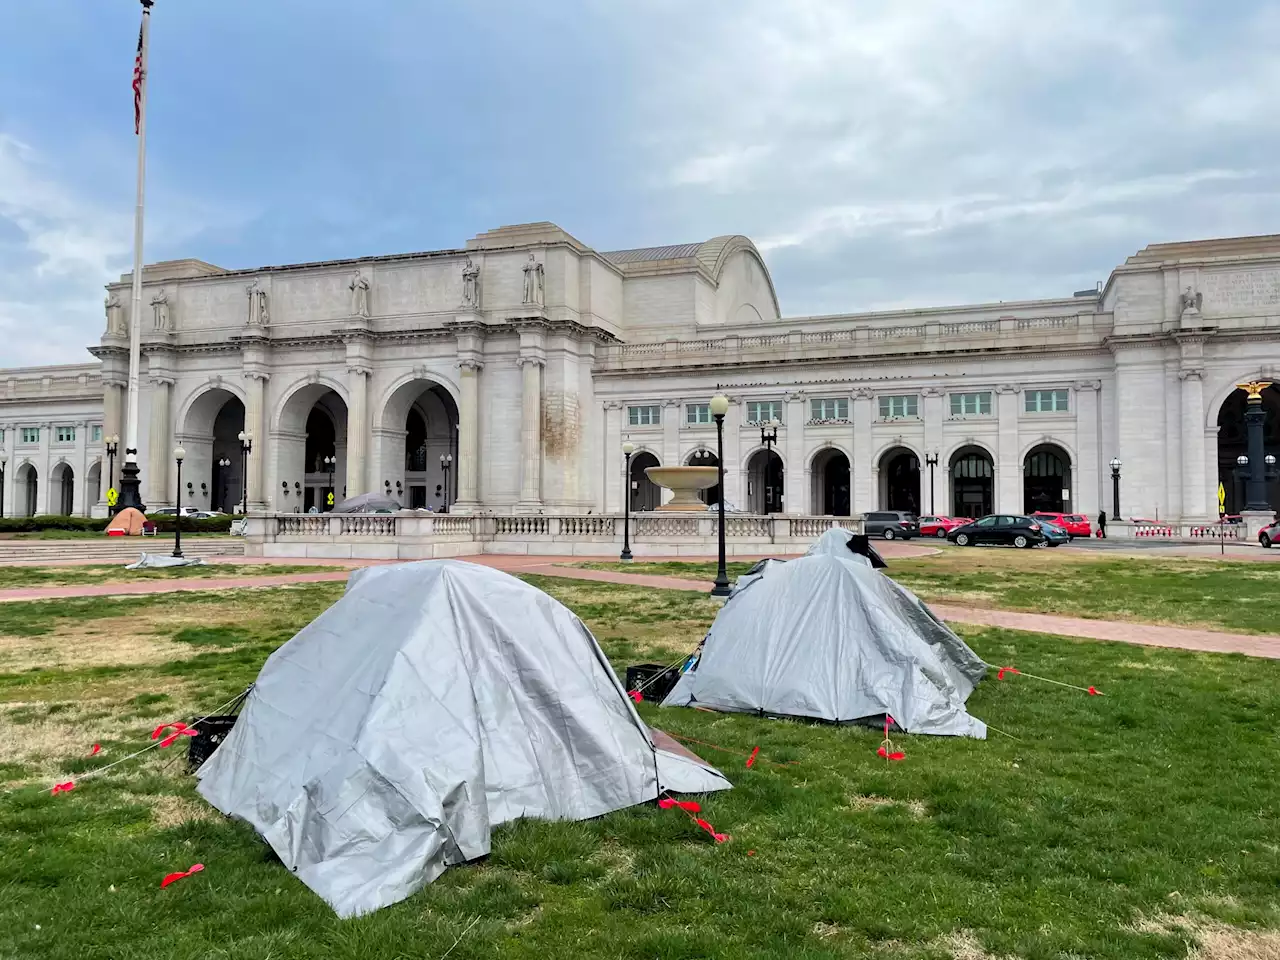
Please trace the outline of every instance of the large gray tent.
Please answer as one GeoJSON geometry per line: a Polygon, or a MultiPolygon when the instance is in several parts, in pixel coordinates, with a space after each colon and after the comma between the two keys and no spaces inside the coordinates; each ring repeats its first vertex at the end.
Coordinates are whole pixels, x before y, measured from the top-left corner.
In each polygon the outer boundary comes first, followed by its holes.
{"type": "Polygon", "coordinates": [[[290,869],[345,918],[402,900],[451,866],[488,854],[492,827],[522,817],[577,821],[656,799],[662,791],[707,792],[730,787],[720,774],[643,724],[592,635],[568,609],[541,591],[499,571],[460,561],[434,561],[360,569],[353,573],[344,597],[268,658],[232,732],[200,770],[199,791],[216,809],[252,823],[290,869]]]}
{"type": "Polygon", "coordinates": [[[877,721],[888,713],[905,732],[986,737],[986,725],[968,715],[964,703],[987,669],[985,663],[913,595],[851,550],[848,531],[832,529],[804,557],[789,561],[766,561],[741,578],[712,625],[695,665],[685,672],[662,704],[848,722],[877,721]]]}

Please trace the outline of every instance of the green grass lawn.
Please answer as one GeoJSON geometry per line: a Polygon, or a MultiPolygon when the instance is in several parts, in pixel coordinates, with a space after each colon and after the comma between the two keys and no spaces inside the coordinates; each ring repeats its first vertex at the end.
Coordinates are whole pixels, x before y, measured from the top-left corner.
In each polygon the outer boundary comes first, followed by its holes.
{"type": "MultiPolygon", "coordinates": [[[[943,548],[939,554],[921,559],[890,559],[888,573],[926,600],[951,602],[971,606],[1114,620],[1124,620],[1262,634],[1280,634],[1280,564],[1167,558],[1103,558],[1074,551],[943,548]]],[[[665,561],[622,563],[582,563],[583,567],[675,576],[708,581],[715,579],[715,563],[665,561]]],[[[739,562],[727,564],[731,579],[746,571],[752,564],[739,562]]]]}
{"type": "Polygon", "coordinates": [[[127,570],[122,563],[112,564],[91,564],[71,566],[0,566],[0,590],[30,587],[60,586],[152,580],[197,579],[270,576],[298,573],[324,572],[327,568],[314,565],[207,563],[197,566],[127,570]]]}
{"type": "MultiPolygon", "coordinates": [[[[0,957],[117,960],[439,958],[474,919],[477,923],[449,958],[672,958],[1107,958],[1185,957],[1198,941],[1202,960],[1274,958],[1280,943],[1276,725],[1280,712],[1280,663],[987,630],[965,632],[986,659],[1102,689],[1100,698],[1018,678],[982,683],[969,702],[972,713],[1020,739],[996,735],[986,742],[902,736],[907,761],[890,765],[876,757],[878,732],[640,705],[646,720],[676,734],[795,765],[745,767],[740,755],[696,746],[732,778],[736,789],[706,799],[706,818],[733,838],[719,847],[679,813],[643,806],[581,824],[517,823],[496,830],[490,858],[449,872],[409,900],[362,919],[343,922],[286,871],[246,826],[219,817],[200,800],[177,752],[157,750],[64,796],[50,797],[46,786],[125,754],[156,725],[222,703],[254,678],[265,656],[340,595],[341,583],[246,592],[0,605],[0,792],[0,957]],[[199,861],[206,871],[161,892],[160,878],[199,861]],[[86,756],[95,741],[107,749],[98,759],[86,756]]],[[[580,613],[616,665],[672,659],[694,646],[714,615],[716,604],[699,594],[540,578],[534,580],[580,613]]]]}

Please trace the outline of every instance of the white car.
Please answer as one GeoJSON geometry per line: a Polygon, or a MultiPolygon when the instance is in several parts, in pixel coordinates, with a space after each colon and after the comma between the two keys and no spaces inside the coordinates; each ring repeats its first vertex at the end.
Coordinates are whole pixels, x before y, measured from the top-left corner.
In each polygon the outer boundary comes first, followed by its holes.
{"type": "MultiPolygon", "coordinates": [[[[159,516],[176,516],[179,512],[177,508],[168,507],[164,507],[148,511],[149,514],[159,516]]],[[[194,517],[200,513],[197,508],[185,506],[181,508],[181,514],[184,518],[189,517],[194,517]]]]}

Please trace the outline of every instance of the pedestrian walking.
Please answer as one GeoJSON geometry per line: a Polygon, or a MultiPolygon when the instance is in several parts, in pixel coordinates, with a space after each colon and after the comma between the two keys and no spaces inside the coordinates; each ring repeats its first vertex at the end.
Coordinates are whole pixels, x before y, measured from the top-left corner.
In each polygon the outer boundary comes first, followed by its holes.
{"type": "Polygon", "coordinates": [[[1106,539],[1106,528],[1107,516],[1105,511],[1101,511],[1098,517],[1097,522],[1098,529],[1097,534],[1098,538],[1106,539]]]}

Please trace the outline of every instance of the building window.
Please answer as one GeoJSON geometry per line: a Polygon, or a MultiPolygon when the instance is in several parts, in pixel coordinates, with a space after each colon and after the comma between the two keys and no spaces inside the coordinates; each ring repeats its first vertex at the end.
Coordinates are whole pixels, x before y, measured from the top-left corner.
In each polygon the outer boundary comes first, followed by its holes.
{"type": "Polygon", "coordinates": [[[630,426],[656,426],[661,424],[661,405],[646,405],[644,406],[628,406],[628,422],[630,426]]]}
{"type": "Polygon", "coordinates": [[[879,396],[879,419],[884,420],[918,417],[918,397],[914,395],[900,395],[896,396],[879,396]]]}
{"type": "Polygon", "coordinates": [[[91,428],[91,442],[101,442],[103,434],[103,429],[101,425],[93,425],[91,428]]]}
{"type": "Polygon", "coordinates": [[[686,422],[689,424],[708,424],[712,423],[712,418],[709,404],[688,404],[686,408],[686,422]]]}
{"type": "Polygon", "coordinates": [[[23,427],[21,430],[20,439],[23,444],[35,444],[39,442],[39,437],[40,431],[38,427],[23,427]]]}
{"type": "Polygon", "coordinates": [[[1056,389],[1054,390],[1028,390],[1025,395],[1025,411],[1031,413],[1068,412],[1068,389],[1056,389]]]}
{"type": "Polygon", "coordinates": [[[811,419],[817,421],[847,421],[849,416],[849,402],[847,398],[819,398],[811,400],[811,419]]]}
{"type": "Polygon", "coordinates": [[[951,416],[956,417],[965,416],[990,415],[992,411],[992,394],[988,392],[978,392],[974,393],[954,393],[950,395],[951,416]]]}
{"type": "Polygon", "coordinates": [[[75,428],[71,426],[58,426],[56,429],[56,442],[61,443],[71,443],[75,441],[75,428]]]}
{"type": "Polygon", "coordinates": [[[782,422],[782,415],[783,405],[782,401],[748,401],[747,406],[747,422],[753,424],[764,423],[772,421],[782,422]]]}

